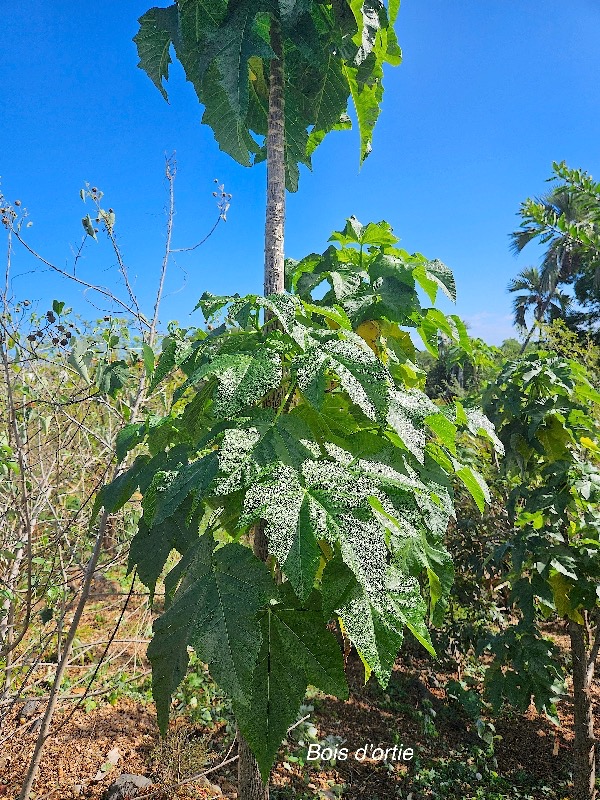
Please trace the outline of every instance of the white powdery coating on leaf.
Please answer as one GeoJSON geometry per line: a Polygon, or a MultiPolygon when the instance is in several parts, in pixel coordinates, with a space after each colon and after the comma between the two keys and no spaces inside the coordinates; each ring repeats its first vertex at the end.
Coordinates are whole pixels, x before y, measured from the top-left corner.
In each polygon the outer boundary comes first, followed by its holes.
{"type": "Polygon", "coordinates": [[[389,568],[386,576],[387,590],[393,593],[395,602],[410,611],[420,605],[421,598],[419,584],[417,578],[413,576],[401,573],[398,565],[389,568]]]}
{"type": "Polygon", "coordinates": [[[270,308],[280,321],[285,332],[288,333],[304,350],[307,344],[308,330],[304,325],[298,323],[296,319],[297,313],[302,310],[301,301],[297,297],[287,294],[272,295],[267,298],[257,297],[257,302],[265,308],[270,308]]]}
{"type": "Polygon", "coordinates": [[[275,294],[265,298],[261,297],[257,298],[258,303],[271,310],[278,315],[278,318],[288,333],[295,320],[296,313],[300,308],[300,300],[295,296],[288,294],[275,294]]]}
{"type": "Polygon", "coordinates": [[[312,440],[300,439],[300,443],[308,450],[317,458],[321,455],[321,452],[318,444],[312,440]]]}
{"type": "Polygon", "coordinates": [[[260,434],[254,427],[247,429],[230,429],[226,431],[218,454],[219,471],[224,474],[215,481],[214,490],[216,495],[225,495],[244,487],[255,478],[258,473],[258,467],[251,457],[252,449],[260,439],[260,434]]]}
{"type": "Polygon", "coordinates": [[[221,417],[227,417],[232,416],[247,405],[255,403],[270,390],[275,388],[280,384],[282,375],[281,361],[275,356],[270,357],[252,358],[248,362],[232,366],[226,369],[218,375],[219,386],[215,406],[215,414],[221,417]]]}
{"type": "Polygon", "coordinates": [[[396,390],[391,393],[387,419],[388,423],[400,437],[409,451],[415,456],[420,463],[424,463],[425,431],[423,425],[424,418],[432,413],[437,413],[439,410],[424,393],[417,390],[401,391],[396,390]]]}
{"type": "Polygon", "coordinates": [[[347,515],[343,519],[344,536],[341,540],[342,558],[354,573],[369,595],[385,591],[385,580],[388,553],[383,530],[374,519],[365,521],[347,515]]]}
{"type": "Polygon", "coordinates": [[[424,489],[422,482],[415,477],[416,473],[411,470],[411,475],[403,474],[387,463],[360,459],[358,463],[359,468],[375,479],[380,478],[383,482],[388,481],[400,484],[402,489],[409,491],[424,489]]]}
{"type": "Polygon", "coordinates": [[[353,342],[340,340],[325,342],[324,348],[333,358],[336,362],[333,366],[339,377],[343,387],[353,402],[370,418],[374,420],[379,416],[378,406],[383,407],[387,405],[389,392],[389,382],[386,370],[369,348],[363,349],[353,342]],[[377,397],[379,403],[374,403],[367,394],[363,385],[368,386],[371,394],[377,397]],[[346,362],[352,365],[352,371],[347,365],[341,362],[346,362]]]}
{"type": "Polygon", "coordinates": [[[287,558],[295,538],[300,510],[304,497],[304,491],[293,469],[284,465],[281,465],[270,474],[268,483],[264,482],[250,487],[245,495],[243,515],[240,521],[242,525],[259,516],[265,520],[266,526],[265,532],[269,541],[269,550],[277,559],[279,564],[283,564],[287,558]]]}
{"type": "Polygon", "coordinates": [[[422,495],[421,502],[425,523],[427,528],[439,536],[445,535],[450,518],[455,516],[453,501],[448,491],[445,487],[435,486],[435,492],[439,498],[439,502],[435,502],[434,498],[427,492],[422,495]]]}
{"type": "Polygon", "coordinates": [[[317,380],[320,372],[326,367],[327,357],[321,352],[313,347],[305,351],[307,352],[295,360],[296,365],[300,365],[297,369],[297,380],[300,391],[305,392],[312,382],[317,380]]]}
{"type": "Polygon", "coordinates": [[[302,466],[301,470],[307,486],[314,490],[330,493],[340,512],[361,508],[365,509],[369,508],[366,500],[376,489],[375,483],[363,475],[357,475],[347,469],[342,464],[326,461],[305,461],[302,466]]]}
{"type": "Polygon", "coordinates": [[[343,465],[327,461],[305,461],[301,469],[303,478],[309,490],[309,511],[311,522],[317,533],[318,538],[322,538],[333,544],[345,534],[342,528],[342,514],[359,508],[368,509],[366,499],[374,488],[373,484],[350,473],[343,465]]]}
{"type": "Polygon", "coordinates": [[[421,421],[431,414],[435,413],[439,413],[439,407],[422,391],[413,388],[413,389],[400,390],[396,389],[391,393],[391,397],[401,406],[410,417],[421,421]]]}
{"type": "Polygon", "coordinates": [[[366,662],[380,678],[385,678],[378,650],[371,606],[366,596],[362,595],[344,606],[340,611],[347,634],[366,662]]]}
{"type": "Polygon", "coordinates": [[[420,511],[415,501],[414,496],[407,494],[400,498],[395,494],[393,503],[387,495],[381,493],[378,497],[388,517],[374,508],[374,515],[381,525],[392,534],[390,545],[391,552],[409,539],[418,535],[418,529],[422,519],[420,511]],[[391,518],[397,521],[397,525],[391,518]]]}
{"type": "Polygon", "coordinates": [[[352,454],[337,445],[330,442],[325,442],[324,447],[328,455],[339,463],[347,466],[354,460],[352,454]]]}
{"type": "Polygon", "coordinates": [[[464,409],[468,419],[468,426],[470,431],[476,435],[483,430],[492,442],[496,451],[502,455],[506,452],[503,444],[497,436],[494,425],[484,413],[479,409],[464,409]]]}

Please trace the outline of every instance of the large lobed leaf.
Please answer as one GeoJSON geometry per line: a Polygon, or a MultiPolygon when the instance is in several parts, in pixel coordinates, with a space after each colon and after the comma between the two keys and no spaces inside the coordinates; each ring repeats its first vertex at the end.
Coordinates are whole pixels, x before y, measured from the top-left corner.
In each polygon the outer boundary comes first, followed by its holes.
{"type": "Polygon", "coordinates": [[[158,721],[162,731],[166,730],[171,695],[183,676],[182,671],[187,646],[191,645],[209,668],[213,677],[236,703],[249,703],[255,665],[261,648],[262,635],[257,613],[273,594],[274,586],[266,566],[255,557],[250,549],[234,543],[216,549],[213,537],[205,533],[198,541],[184,578],[169,608],[154,624],[154,635],[147,651],[153,670],[153,693],[157,706],[158,721]]]}
{"type": "Polygon", "coordinates": [[[249,703],[234,702],[234,711],[239,727],[252,748],[260,767],[263,780],[267,778],[276,754],[289,726],[294,722],[309,684],[345,700],[348,694],[341,652],[332,633],[324,628],[322,615],[317,598],[303,606],[284,584],[279,591],[278,602],[266,609],[261,618],[262,646],[257,663],[249,703]]]}

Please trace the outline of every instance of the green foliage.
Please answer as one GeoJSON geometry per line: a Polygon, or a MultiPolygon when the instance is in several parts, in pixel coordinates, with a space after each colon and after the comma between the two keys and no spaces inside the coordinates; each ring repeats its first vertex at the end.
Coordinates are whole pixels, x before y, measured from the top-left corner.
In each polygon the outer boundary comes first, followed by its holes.
{"type": "MultiPolygon", "coordinates": [[[[364,3],[349,0],[287,2],[271,0],[220,1],[209,4],[202,0],[180,0],[166,8],[152,8],[140,18],[140,28],[134,39],[140,59],[139,63],[166,99],[163,81],[168,79],[172,47],[205,110],[202,121],[211,126],[220,148],[244,165],[260,162],[266,158],[267,113],[269,101],[270,60],[277,56],[271,47],[274,34],[282,38],[285,85],[285,142],[286,186],[291,191],[297,191],[300,162],[310,167],[312,153],[329,131],[351,127],[346,107],[351,96],[359,126],[361,163],[368,154],[383,95],[383,64],[399,65],[402,56],[393,28],[399,3],[370,0],[364,3]]],[[[95,235],[90,219],[90,235],[95,235]]]]}
{"type": "Polygon", "coordinates": [[[600,579],[600,514],[598,510],[600,483],[597,412],[600,395],[592,386],[582,365],[560,356],[540,351],[508,364],[487,392],[484,407],[497,426],[498,435],[508,450],[503,466],[512,487],[508,505],[515,534],[502,546],[503,553],[510,558],[510,604],[519,608],[521,620],[517,626],[500,632],[487,643],[498,659],[485,679],[490,695],[497,707],[503,698],[524,710],[533,697],[537,707],[555,716],[554,702],[564,691],[561,682],[562,669],[552,644],[540,637],[537,627],[539,619],[555,613],[583,624],[583,612],[597,608],[600,579]],[[501,667],[512,664],[508,670],[501,667]]]}
{"type": "Polygon", "coordinates": [[[453,567],[442,540],[453,511],[453,475],[458,476],[479,504],[487,489],[478,474],[456,457],[455,436],[460,429],[494,442],[493,428],[482,414],[459,408],[446,415],[420,390],[410,386],[417,374],[406,354],[412,350],[402,324],[424,332],[426,324],[454,332],[458,342],[466,342],[460,321],[420,307],[417,285],[434,297],[439,283],[451,295],[454,287],[449,270],[420,256],[410,256],[394,247],[396,239],[387,223],[363,226],[354,219],[332,238],[339,246],[288,267],[293,295],[202,297],[199,306],[215,327],[208,336],[195,331],[167,337],[151,381],[155,386],[178,365],[184,376],[169,414],[121,432],[119,455],[144,442],[151,454],[140,454],[131,467],[101,493],[98,503],[112,510],[138,489],[143,493],[143,514],[130,551],[129,568],[137,567],[140,578],[153,588],[173,548],[182,556],[165,578],[168,609],[156,622],[149,655],[153,668],[153,685],[161,729],[166,728],[171,695],[185,674],[189,645],[209,666],[212,676],[232,699],[235,715],[265,777],[309,684],[341,698],[347,695],[341,653],[326,625],[335,618],[358,650],[368,675],[373,671],[383,685],[387,682],[406,628],[433,653],[426,617],[438,620],[452,583],[453,567]],[[257,522],[265,526],[272,572],[251,552],[245,536],[257,522]],[[319,301],[310,294],[324,276],[333,288],[319,301]],[[400,283],[404,291],[390,303],[376,298],[392,296],[400,283]],[[419,578],[424,574],[428,588],[423,598],[419,578]],[[282,572],[283,584],[274,582],[275,567],[282,572]],[[265,310],[275,319],[264,322],[265,310]]]}
{"type": "Polygon", "coordinates": [[[559,657],[559,650],[549,639],[541,637],[533,625],[523,624],[515,626],[481,640],[478,649],[479,654],[485,650],[493,654],[494,660],[486,671],[485,680],[487,695],[495,711],[500,709],[504,701],[508,699],[511,705],[523,713],[527,711],[533,699],[538,712],[545,712],[557,725],[556,703],[566,692],[563,670],[559,657]]]}

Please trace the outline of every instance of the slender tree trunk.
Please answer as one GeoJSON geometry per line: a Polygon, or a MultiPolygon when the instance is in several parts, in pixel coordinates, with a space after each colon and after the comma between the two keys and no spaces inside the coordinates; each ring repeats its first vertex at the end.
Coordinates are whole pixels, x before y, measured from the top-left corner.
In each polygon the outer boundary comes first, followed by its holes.
{"type": "Polygon", "coordinates": [[[593,705],[591,695],[591,686],[594,673],[596,646],[592,647],[591,658],[588,651],[585,626],[569,619],[569,629],[573,667],[574,713],[574,800],[596,800],[595,781],[595,747],[593,705]]]}
{"type": "Polygon", "coordinates": [[[519,352],[519,355],[523,355],[524,352],[529,343],[534,332],[536,328],[537,319],[532,325],[523,343],[519,352]]]}
{"type": "Polygon", "coordinates": [[[274,20],[271,29],[271,46],[276,56],[271,62],[270,71],[267,147],[267,191],[265,241],[264,295],[284,292],[284,233],[285,211],[285,147],[284,126],[285,122],[284,105],[284,74],[283,51],[279,23],[274,20]]]}
{"type": "MultiPolygon", "coordinates": [[[[265,240],[264,295],[284,292],[285,161],[284,71],[283,50],[279,22],[274,19],[271,26],[271,45],[276,57],[271,60],[270,71],[267,146],[267,191],[265,240]]],[[[263,783],[256,760],[238,729],[239,751],[238,774],[238,800],[269,800],[269,787],[263,783]]],[[[262,521],[254,529],[253,548],[255,555],[264,562],[268,556],[268,544],[265,532],[265,526],[262,521]]]]}

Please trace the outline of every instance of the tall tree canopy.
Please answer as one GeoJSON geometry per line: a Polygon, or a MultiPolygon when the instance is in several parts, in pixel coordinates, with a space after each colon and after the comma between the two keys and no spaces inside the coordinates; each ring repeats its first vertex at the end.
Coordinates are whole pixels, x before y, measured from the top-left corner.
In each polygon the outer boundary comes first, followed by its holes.
{"type": "Polygon", "coordinates": [[[359,128],[361,164],[370,151],[373,129],[379,114],[383,91],[383,64],[399,65],[402,56],[393,27],[400,0],[389,0],[387,8],[381,0],[213,0],[179,0],[166,8],[152,8],[140,18],[140,28],[135,38],[140,59],[139,63],[167,99],[163,80],[168,79],[172,47],[205,110],[202,121],[210,126],[221,149],[246,166],[265,160],[269,100],[270,62],[276,58],[283,62],[285,94],[285,150],[286,188],[297,191],[300,163],[310,167],[312,153],[330,130],[352,127],[347,111],[350,97],[354,105],[359,128]]]}

